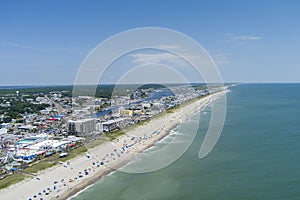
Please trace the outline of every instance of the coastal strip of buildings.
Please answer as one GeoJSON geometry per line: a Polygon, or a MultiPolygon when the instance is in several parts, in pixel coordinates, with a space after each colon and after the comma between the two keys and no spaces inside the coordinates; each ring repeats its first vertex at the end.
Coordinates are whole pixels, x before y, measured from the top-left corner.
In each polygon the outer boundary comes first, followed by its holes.
{"type": "MultiPolygon", "coordinates": [[[[86,143],[88,136],[98,136],[106,132],[112,132],[132,125],[148,119],[156,115],[190,100],[216,92],[225,88],[216,88],[210,91],[206,90],[198,90],[182,87],[174,88],[175,93],[171,93],[165,89],[149,89],[142,92],[148,95],[146,98],[141,98],[141,93],[137,92],[130,96],[117,96],[110,99],[104,98],[96,98],[85,96],[80,96],[73,98],[65,96],[58,91],[47,94],[39,95],[35,98],[27,98],[18,93],[14,95],[3,98],[0,102],[0,107],[5,110],[9,110],[9,108],[14,106],[12,102],[22,103],[24,101],[28,105],[43,105],[38,113],[29,113],[19,114],[17,119],[13,119],[9,122],[2,122],[0,125],[0,140],[1,144],[0,161],[0,180],[16,171],[26,168],[28,164],[52,155],[57,153],[67,155],[65,153],[86,143]]],[[[0,118],[4,115],[0,113],[0,118]]]]}

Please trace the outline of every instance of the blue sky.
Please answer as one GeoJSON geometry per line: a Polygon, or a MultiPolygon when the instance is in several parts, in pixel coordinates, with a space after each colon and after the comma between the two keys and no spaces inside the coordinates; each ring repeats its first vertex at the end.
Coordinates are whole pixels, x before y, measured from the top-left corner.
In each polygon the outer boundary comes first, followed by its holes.
{"type": "Polygon", "coordinates": [[[114,34],[133,28],[144,27],[161,27],[173,29],[183,33],[193,38],[205,48],[216,62],[224,80],[230,82],[300,82],[300,53],[300,1],[269,1],[265,0],[255,1],[240,1],[222,0],[192,1],[179,2],[165,0],[161,1],[67,1],[2,1],[0,3],[0,66],[1,72],[0,85],[60,84],[72,84],[80,65],[91,50],[102,41],[114,34]]]}

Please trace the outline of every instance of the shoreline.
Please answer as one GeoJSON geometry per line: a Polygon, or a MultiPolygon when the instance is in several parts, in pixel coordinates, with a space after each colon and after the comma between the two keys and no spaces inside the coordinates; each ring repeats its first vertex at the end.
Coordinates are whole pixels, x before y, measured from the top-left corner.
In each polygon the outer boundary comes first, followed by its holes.
{"type": "MultiPolygon", "coordinates": [[[[165,134],[167,135],[163,135],[157,140],[147,146],[146,147],[146,148],[139,152],[136,152],[136,155],[122,163],[118,163],[120,164],[115,168],[117,169],[112,168],[106,172],[95,177],[90,179],[91,180],[85,183],[81,183],[83,184],[77,187],[79,188],[75,188],[70,192],[61,196],[61,199],[66,200],[70,200],[78,195],[83,192],[94,184],[100,181],[104,178],[109,176],[115,172],[120,168],[123,167],[132,162],[134,162],[134,160],[139,154],[151,149],[153,147],[158,143],[165,138],[169,136],[169,134],[165,134]]],[[[177,128],[179,124],[175,124],[170,130],[165,131],[171,133],[171,131],[176,129],[177,128]]],[[[205,106],[206,107],[208,104],[205,106]]]]}
{"type": "Polygon", "coordinates": [[[27,199],[37,196],[37,200],[41,197],[44,199],[70,199],[76,196],[93,184],[131,162],[140,154],[154,146],[160,141],[167,136],[180,124],[186,121],[190,118],[191,114],[195,114],[199,112],[204,108],[209,105],[211,101],[221,95],[225,95],[228,90],[225,90],[212,94],[185,105],[174,111],[150,120],[151,121],[139,126],[116,139],[118,141],[107,142],[91,149],[86,152],[92,156],[82,155],[66,162],[66,164],[48,169],[38,174],[40,180],[38,181],[34,179],[26,179],[5,189],[1,190],[0,199],[27,199]],[[46,188],[50,188],[49,192],[46,196],[43,192],[40,197],[38,194],[46,188]],[[134,136],[137,138],[134,142],[129,138],[134,136]],[[144,135],[152,133],[146,139],[144,135]],[[124,149],[124,144],[126,144],[126,149],[124,149]],[[35,187],[35,191],[31,190],[35,187]],[[84,175],[83,176],[84,172],[88,174],[84,175]],[[105,164],[99,164],[100,162],[105,164]],[[81,177],[79,178],[79,173],[81,177]]]}
{"type": "MultiPolygon", "coordinates": [[[[90,184],[85,184],[81,185],[81,187],[75,189],[74,191],[64,195],[63,197],[62,195],[62,199],[66,200],[70,200],[80,194],[86,190],[90,187],[91,187],[96,183],[100,181],[104,178],[110,175],[118,170],[119,169],[112,169],[111,171],[106,174],[104,174],[99,177],[95,178],[95,181],[90,184]]],[[[180,124],[179,122],[172,127],[167,130],[168,134],[165,134],[157,140],[152,144],[148,146],[142,151],[137,153],[137,155],[140,153],[142,153],[152,148],[158,143],[170,135],[171,131],[177,129],[180,124]]],[[[210,102],[206,102],[203,106],[202,105],[200,110],[196,110],[193,114],[194,115],[200,112],[210,104],[210,102]]],[[[135,157],[133,157],[132,160],[127,160],[127,162],[119,165],[121,166],[119,167],[123,167],[126,165],[132,163],[130,162],[134,162],[135,157]]],[[[221,93],[223,93],[219,95],[225,94],[229,91],[227,89],[226,90],[219,92],[221,93]]],[[[191,116],[190,116],[183,120],[183,122],[186,122],[188,119],[189,118],[193,117],[191,116]]],[[[200,99],[195,102],[201,101],[203,99],[200,99]]],[[[209,94],[208,98],[210,96],[209,94]]]]}

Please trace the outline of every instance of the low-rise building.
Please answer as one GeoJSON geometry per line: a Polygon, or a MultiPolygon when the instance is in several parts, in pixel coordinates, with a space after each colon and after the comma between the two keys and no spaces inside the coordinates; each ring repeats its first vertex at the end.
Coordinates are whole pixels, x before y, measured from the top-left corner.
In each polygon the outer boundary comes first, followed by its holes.
{"type": "Polygon", "coordinates": [[[119,119],[110,120],[100,123],[98,123],[98,128],[97,126],[98,131],[103,132],[109,132],[115,130],[119,128],[123,128],[125,125],[125,120],[127,119],[123,118],[119,118],[119,119]]]}
{"type": "Polygon", "coordinates": [[[0,131],[0,135],[5,134],[7,134],[7,129],[5,128],[1,128],[0,131]]]}
{"type": "Polygon", "coordinates": [[[127,116],[131,117],[133,115],[133,111],[131,110],[120,110],[118,111],[120,116],[127,116]]]}

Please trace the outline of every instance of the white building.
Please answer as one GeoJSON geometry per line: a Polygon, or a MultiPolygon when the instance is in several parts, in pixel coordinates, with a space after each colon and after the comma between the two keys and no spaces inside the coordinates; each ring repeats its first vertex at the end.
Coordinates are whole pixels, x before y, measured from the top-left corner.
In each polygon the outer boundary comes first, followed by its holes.
{"type": "Polygon", "coordinates": [[[76,121],[70,120],[68,123],[68,132],[72,134],[81,134],[88,133],[92,132],[96,130],[96,124],[95,119],[81,119],[76,121]]]}
{"type": "Polygon", "coordinates": [[[120,119],[109,120],[105,122],[99,123],[97,125],[97,130],[101,132],[107,132],[112,131],[119,128],[123,128],[125,125],[125,120],[127,119],[123,118],[118,118],[120,119]]]}
{"type": "Polygon", "coordinates": [[[5,128],[1,128],[0,131],[0,135],[5,134],[7,134],[7,129],[5,128]]]}
{"type": "Polygon", "coordinates": [[[1,128],[5,128],[8,129],[12,128],[12,124],[10,123],[2,123],[1,126],[1,128]]]}

